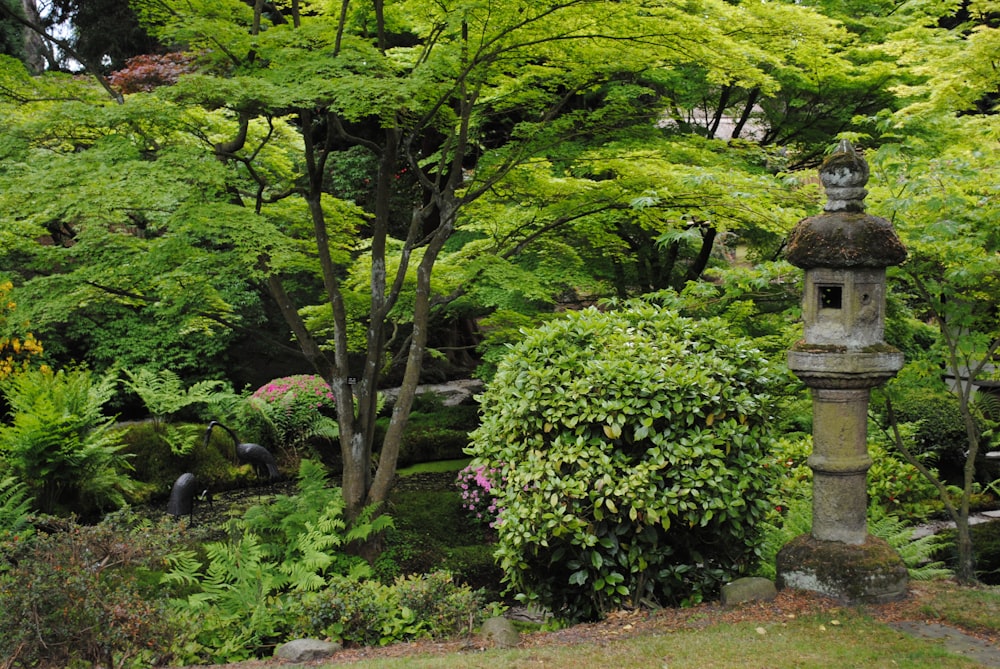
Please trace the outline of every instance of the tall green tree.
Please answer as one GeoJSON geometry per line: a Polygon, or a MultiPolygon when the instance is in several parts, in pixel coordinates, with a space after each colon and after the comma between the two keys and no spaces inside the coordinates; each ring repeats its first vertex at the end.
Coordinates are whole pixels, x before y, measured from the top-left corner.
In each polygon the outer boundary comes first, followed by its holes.
{"type": "MultiPolygon", "coordinates": [[[[344,496],[351,514],[385,498],[393,479],[400,441],[424,363],[435,305],[489,271],[491,259],[523,254],[522,275],[541,274],[567,256],[582,266],[608,242],[619,260],[651,239],[669,251],[676,241],[692,241],[693,254],[665,275],[668,286],[697,277],[717,233],[763,214],[772,235],[798,218],[800,202],[780,196],[763,158],[742,175],[726,169],[724,143],[685,144],[675,128],[656,126],[670,105],[664,81],[685,68],[699,67],[709,82],[772,94],[781,88],[767,63],[796,62],[769,52],[783,41],[807,37],[817,49],[836,28],[816,13],[789,5],[781,19],[764,26],[751,8],[714,0],[689,3],[579,0],[488,2],[406,0],[341,3],[139,0],[132,5],[146,30],[162,43],[176,44],[197,58],[197,70],[169,85],[124,96],[95,70],[95,85],[54,75],[33,80],[6,62],[2,74],[12,84],[3,115],[17,127],[2,147],[3,211],[16,212],[4,227],[9,256],[45,275],[45,283],[24,271],[21,289],[46,283],[69,302],[110,295],[119,306],[163,309],[189,332],[214,332],[242,316],[215,276],[243,278],[267,287],[306,359],[331,383],[339,409],[344,496]],[[402,386],[383,442],[374,444],[378,388],[392,353],[402,354],[402,386]],[[744,37],[756,31],[772,36],[763,47],[744,37]],[[56,196],[38,202],[31,193],[56,191],[56,196]],[[433,274],[436,265],[457,270],[433,274]]],[[[651,267],[621,285],[659,286],[651,267]]],[[[539,293],[548,299],[560,281],[553,281],[539,293]]]]}
{"type": "Polygon", "coordinates": [[[995,3],[964,2],[965,17],[981,17],[979,23],[952,20],[961,13],[932,16],[891,34],[886,47],[900,55],[901,62],[916,75],[911,85],[899,91],[905,103],[897,113],[880,118],[880,148],[872,160],[876,177],[872,198],[882,212],[891,214],[911,257],[895,275],[903,294],[920,317],[937,326],[938,339],[922,362],[935,376],[943,372],[952,379],[966,431],[966,454],[960,495],[956,498],[937,481],[948,511],[957,526],[959,563],[955,574],[963,581],[975,581],[975,556],[968,522],[979,456],[993,443],[997,417],[984,410],[986,403],[976,403],[977,382],[996,378],[995,354],[1000,344],[1000,326],[995,305],[1000,301],[1000,237],[997,233],[998,153],[1000,122],[993,100],[1000,91],[1000,79],[994,66],[999,61],[1000,32],[984,19],[995,3]]]}

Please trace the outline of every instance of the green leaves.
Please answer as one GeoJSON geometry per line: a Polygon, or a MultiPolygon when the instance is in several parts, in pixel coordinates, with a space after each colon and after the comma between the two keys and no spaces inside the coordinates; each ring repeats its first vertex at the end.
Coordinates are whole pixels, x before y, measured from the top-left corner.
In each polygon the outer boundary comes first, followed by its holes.
{"type": "Polygon", "coordinates": [[[656,575],[670,565],[697,565],[697,555],[710,555],[730,575],[753,550],[755,537],[744,529],[765,515],[771,479],[761,463],[771,441],[764,420],[770,410],[768,365],[748,342],[728,334],[720,321],[697,322],[635,301],[620,311],[600,312],[593,308],[573,313],[528,332],[502,361],[481,402],[484,409],[481,426],[472,435],[471,453],[501,471],[497,554],[509,586],[571,618],[589,618],[645,597],[676,601],[709,586],[719,574],[707,577],[702,585],[664,581],[656,575]],[[711,546],[727,546],[723,556],[711,546]]]}
{"type": "Polygon", "coordinates": [[[111,376],[99,377],[83,369],[65,372],[29,371],[7,378],[3,388],[4,396],[11,409],[11,422],[0,427],[0,457],[13,475],[31,491],[35,509],[46,513],[73,512],[83,515],[112,509],[125,505],[125,493],[133,488],[134,483],[127,474],[129,467],[119,432],[114,430],[114,419],[103,416],[102,408],[112,395],[115,383],[111,376]]]}
{"type": "Polygon", "coordinates": [[[344,514],[345,504],[340,488],[328,487],[323,467],[309,459],[300,464],[297,496],[278,495],[270,504],[250,507],[241,521],[234,521],[233,536],[226,540],[208,543],[205,547],[206,560],[203,565],[189,550],[173,554],[164,582],[183,585],[189,595],[172,601],[175,611],[198,621],[188,628],[210,658],[221,660],[247,659],[291,624],[289,611],[295,603],[313,593],[329,589],[336,583],[350,581],[355,585],[372,570],[361,558],[347,556],[344,545],[391,526],[391,518],[368,511],[348,527],[344,514]]]}

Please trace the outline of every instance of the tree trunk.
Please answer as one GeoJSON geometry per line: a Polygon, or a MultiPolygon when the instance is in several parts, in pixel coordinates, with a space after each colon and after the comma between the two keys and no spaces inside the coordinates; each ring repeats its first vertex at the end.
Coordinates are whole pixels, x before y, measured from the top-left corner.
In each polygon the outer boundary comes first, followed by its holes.
{"type": "Polygon", "coordinates": [[[685,283],[691,281],[697,281],[705,269],[710,258],[717,232],[716,228],[712,225],[707,223],[701,223],[702,244],[698,254],[690,266],[685,276],[685,283]]]}
{"type": "MultiPolygon", "coordinates": [[[[25,65],[31,74],[38,75],[45,71],[47,67],[52,66],[55,61],[50,45],[38,32],[28,29],[23,29],[24,43],[25,65]]],[[[21,4],[26,20],[37,26],[41,26],[41,20],[35,0],[21,0],[21,4]]]]}
{"type": "Polygon", "coordinates": [[[956,524],[957,534],[956,545],[958,557],[958,562],[955,574],[957,580],[964,584],[973,584],[977,582],[975,567],[974,546],[972,540],[968,513],[961,513],[956,524]]]}
{"type": "Polygon", "coordinates": [[[745,106],[740,118],[735,125],[732,133],[731,138],[735,139],[740,137],[745,126],[748,121],[760,94],[759,88],[754,88],[750,92],[745,106]]]}
{"type": "Polygon", "coordinates": [[[732,87],[727,85],[722,88],[719,101],[711,122],[706,133],[708,138],[715,138],[726,110],[732,91],[732,87]]]}

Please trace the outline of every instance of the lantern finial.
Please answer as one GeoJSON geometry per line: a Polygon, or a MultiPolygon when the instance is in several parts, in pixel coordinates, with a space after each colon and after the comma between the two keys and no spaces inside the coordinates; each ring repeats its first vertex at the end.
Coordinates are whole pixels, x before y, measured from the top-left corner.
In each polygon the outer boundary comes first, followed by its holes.
{"type": "Polygon", "coordinates": [[[824,210],[828,212],[843,211],[863,212],[865,208],[864,199],[868,193],[864,187],[868,180],[870,173],[868,164],[855,149],[849,140],[844,139],[840,141],[836,151],[825,160],[819,171],[821,181],[825,188],[828,200],[824,210]]]}

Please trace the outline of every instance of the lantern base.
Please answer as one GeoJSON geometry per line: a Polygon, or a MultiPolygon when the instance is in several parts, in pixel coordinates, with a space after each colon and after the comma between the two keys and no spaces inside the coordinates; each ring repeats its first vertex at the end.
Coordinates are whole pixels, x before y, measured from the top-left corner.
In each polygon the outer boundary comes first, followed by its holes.
{"type": "Polygon", "coordinates": [[[909,578],[907,569],[896,551],[883,540],[869,535],[863,544],[855,545],[834,541],[820,541],[808,534],[797,537],[779,551],[776,564],[777,572],[776,584],[779,589],[789,588],[813,591],[847,603],[881,603],[895,601],[906,597],[909,578]]]}

